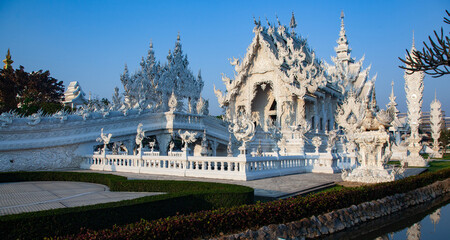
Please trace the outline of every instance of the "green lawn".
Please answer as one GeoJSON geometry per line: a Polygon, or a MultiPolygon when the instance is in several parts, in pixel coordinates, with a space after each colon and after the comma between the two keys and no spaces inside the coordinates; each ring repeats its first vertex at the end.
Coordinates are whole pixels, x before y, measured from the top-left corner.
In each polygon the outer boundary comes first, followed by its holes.
{"type": "Polygon", "coordinates": [[[435,172],[442,169],[446,168],[450,168],[450,161],[442,161],[436,160],[429,163],[430,167],[428,167],[428,171],[433,172],[435,172]]]}

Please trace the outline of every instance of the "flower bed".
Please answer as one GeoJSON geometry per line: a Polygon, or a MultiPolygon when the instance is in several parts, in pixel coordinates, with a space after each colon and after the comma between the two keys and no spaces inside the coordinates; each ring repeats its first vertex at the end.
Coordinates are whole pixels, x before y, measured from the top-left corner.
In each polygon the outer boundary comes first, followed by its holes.
{"type": "Polygon", "coordinates": [[[198,212],[186,215],[179,215],[156,220],[142,220],[133,224],[124,225],[98,231],[86,230],[71,236],[59,237],[63,239],[176,239],[187,239],[216,236],[223,234],[241,231],[248,229],[256,229],[264,225],[285,223],[347,207],[352,205],[374,200],[399,193],[404,193],[430,184],[436,181],[450,178],[450,169],[445,169],[434,173],[427,173],[403,179],[398,181],[354,188],[347,188],[339,190],[309,195],[305,197],[298,197],[270,202],[206,211],[198,212]]]}

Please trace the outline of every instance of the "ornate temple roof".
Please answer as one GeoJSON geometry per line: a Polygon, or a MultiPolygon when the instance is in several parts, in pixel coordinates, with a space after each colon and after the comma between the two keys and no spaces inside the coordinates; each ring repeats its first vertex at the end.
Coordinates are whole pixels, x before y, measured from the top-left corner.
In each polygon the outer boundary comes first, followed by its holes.
{"type": "Polygon", "coordinates": [[[259,53],[264,55],[265,59],[264,64],[265,69],[256,73],[261,74],[270,71],[274,71],[277,77],[281,80],[283,87],[287,88],[292,94],[302,98],[306,95],[313,95],[319,89],[340,94],[336,84],[332,82],[326,74],[321,61],[317,59],[313,50],[309,47],[306,39],[295,33],[294,29],[297,24],[293,15],[290,23],[291,33],[288,26],[282,25],[278,20],[278,25],[267,22],[267,26],[263,26],[260,20],[254,20],[255,24],[253,31],[255,35],[251,43],[248,48],[245,56],[242,60],[234,58],[229,62],[235,67],[235,75],[233,80],[224,75],[221,77],[226,86],[227,92],[225,96],[220,91],[215,89],[215,92],[221,106],[226,106],[234,95],[238,94],[241,86],[252,73],[255,74],[255,70],[252,68],[259,53]]]}

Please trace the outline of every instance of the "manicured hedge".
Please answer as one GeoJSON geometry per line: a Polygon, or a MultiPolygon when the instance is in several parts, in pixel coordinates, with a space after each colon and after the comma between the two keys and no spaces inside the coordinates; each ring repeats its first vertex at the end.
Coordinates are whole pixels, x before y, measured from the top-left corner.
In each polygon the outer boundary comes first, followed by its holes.
{"type": "Polygon", "coordinates": [[[107,174],[70,172],[12,172],[8,173],[0,173],[0,182],[37,181],[76,181],[96,183],[107,185],[112,191],[155,192],[164,192],[168,194],[140,198],[131,200],[80,207],[59,209],[3,216],[0,217],[0,233],[1,239],[25,239],[42,238],[49,235],[62,235],[79,232],[81,228],[98,229],[111,227],[115,224],[126,224],[138,221],[143,218],[148,220],[162,218],[179,214],[186,214],[198,211],[236,206],[253,202],[253,189],[242,186],[226,184],[185,181],[128,180],[124,177],[107,174]]]}
{"type": "Polygon", "coordinates": [[[180,215],[154,220],[142,220],[133,224],[124,225],[98,231],[86,230],[74,235],[57,238],[62,239],[184,239],[201,238],[242,231],[250,228],[255,229],[265,225],[284,223],[297,220],[314,215],[322,214],[334,210],[396,194],[413,190],[450,177],[450,169],[445,169],[434,173],[426,173],[393,182],[354,188],[346,188],[339,190],[312,194],[305,197],[298,197],[270,202],[206,211],[198,212],[186,215],[180,215]]]}

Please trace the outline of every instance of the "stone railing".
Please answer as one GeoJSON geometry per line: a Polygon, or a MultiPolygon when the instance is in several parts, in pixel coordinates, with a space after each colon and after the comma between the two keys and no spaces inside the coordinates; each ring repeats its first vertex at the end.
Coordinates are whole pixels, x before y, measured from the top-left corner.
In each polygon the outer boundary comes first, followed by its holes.
{"type": "Polygon", "coordinates": [[[143,151],[143,155],[146,156],[160,156],[160,152],[152,151],[143,151]]]}
{"type": "Polygon", "coordinates": [[[217,179],[250,180],[300,173],[310,172],[325,173],[335,173],[341,171],[337,166],[337,159],[323,155],[308,154],[299,156],[278,156],[254,157],[248,156],[224,157],[187,156],[182,152],[169,152],[169,156],[129,155],[93,155],[85,156],[80,168],[95,170],[139,173],[180,176],[211,178],[217,179]]]}

